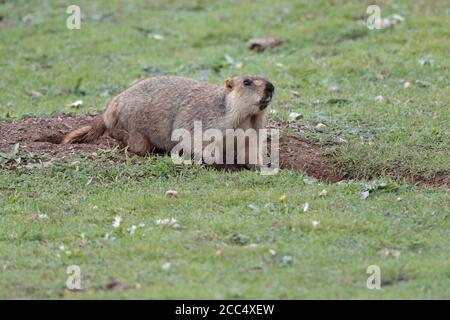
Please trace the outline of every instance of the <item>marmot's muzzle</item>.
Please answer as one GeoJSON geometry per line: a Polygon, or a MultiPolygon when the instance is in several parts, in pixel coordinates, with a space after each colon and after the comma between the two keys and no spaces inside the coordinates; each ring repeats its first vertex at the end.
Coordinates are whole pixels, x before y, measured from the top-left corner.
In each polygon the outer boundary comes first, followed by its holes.
{"type": "Polygon", "coordinates": [[[271,101],[273,96],[274,91],[274,87],[271,83],[267,81],[265,85],[264,96],[261,100],[260,103],[260,110],[262,110],[266,108],[271,101]]]}

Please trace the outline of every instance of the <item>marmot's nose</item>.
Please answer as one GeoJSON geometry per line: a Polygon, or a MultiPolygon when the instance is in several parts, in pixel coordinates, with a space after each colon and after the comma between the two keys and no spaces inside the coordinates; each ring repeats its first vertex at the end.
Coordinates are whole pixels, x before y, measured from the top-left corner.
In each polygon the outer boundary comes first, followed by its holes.
{"type": "Polygon", "coordinates": [[[272,83],[271,83],[267,81],[266,83],[265,90],[268,95],[272,96],[274,92],[274,88],[275,89],[272,83]]]}

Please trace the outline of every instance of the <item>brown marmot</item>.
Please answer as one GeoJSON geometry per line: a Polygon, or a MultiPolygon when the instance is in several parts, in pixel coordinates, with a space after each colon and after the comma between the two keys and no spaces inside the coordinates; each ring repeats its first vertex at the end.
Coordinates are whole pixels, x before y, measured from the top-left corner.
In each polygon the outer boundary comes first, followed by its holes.
{"type": "MultiPolygon", "coordinates": [[[[214,128],[221,130],[241,128],[245,130],[251,128],[258,130],[265,126],[267,108],[272,99],[274,92],[274,86],[262,76],[240,76],[227,78],[222,86],[177,76],[156,76],[139,81],[112,99],[109,103],[104,113],[95,119],[91,125],[80,128],[69,133],[63,139],[63,144],[90,142],[94,141],[107,131],[111,137],[116,139],[130,151],[139,155],[143,155],[156,149],[169,152],[178,142],[171,140],[172,132],[176,129],[185,129],[192,133],[194,126],[194,121],[201,121],[203,130],[214,128]]],[[[263,160],[258,155],[258,163],[263,160]]]]}

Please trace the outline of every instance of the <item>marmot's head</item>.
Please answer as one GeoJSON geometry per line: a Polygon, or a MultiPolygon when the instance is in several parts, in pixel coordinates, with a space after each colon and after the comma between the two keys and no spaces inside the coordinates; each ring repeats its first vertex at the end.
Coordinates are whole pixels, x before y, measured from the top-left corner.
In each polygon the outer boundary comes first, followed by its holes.
{"type": "Polygon", "coordinates": [[[245,108],[249,114],[256,114],[265,109],[271,101],[274,93],[274,86],[266,78],[259,76],[239,76],[235,77],[230,77],[225,80],[225,89],[228,94],[228,99],[234,106],[234,108],[243,109],[245,108]]]}

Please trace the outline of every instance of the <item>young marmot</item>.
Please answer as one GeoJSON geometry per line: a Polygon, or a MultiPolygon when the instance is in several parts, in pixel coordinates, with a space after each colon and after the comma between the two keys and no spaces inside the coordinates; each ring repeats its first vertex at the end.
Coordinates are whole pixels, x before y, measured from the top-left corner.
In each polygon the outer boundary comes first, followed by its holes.
{"type": "MultiPolygon", "coordinates": [[[[158,76],[141,80],[112,99],[109,103],[104,113],[96,118],[91,125],[80,128],[69,133],[63,139],[63,144],[91,142],[97,139],[106,131],[123,145],[128,146],[128,150],[139,155],[143,155],[156,149],[169,152],[178,143],[171,140],[172,132],[176,129],[185,129],[193,133],[194,121],[201,121],[203,131],[212,128],[221,130],[241,128],[245,130],[251,128],[257,130],[265,127],[267,108],[272,98],[274,91],[274,86],[265,78],[258,76],[240,76],[227,78],[223,86],[217,85],[176,76],[158,76]]],[[[258,151],[258,164],[262,165],[262,156],[258,151]]]]}

